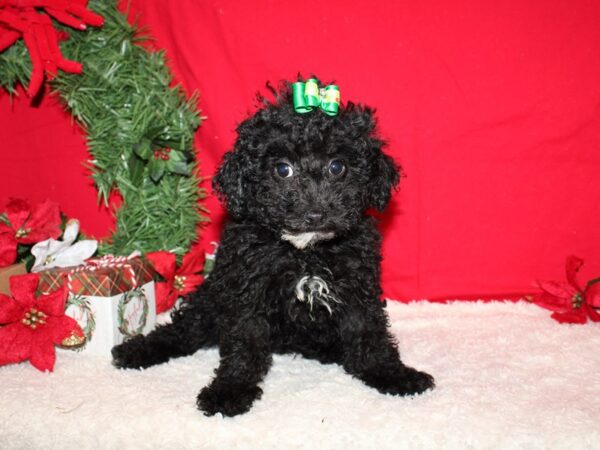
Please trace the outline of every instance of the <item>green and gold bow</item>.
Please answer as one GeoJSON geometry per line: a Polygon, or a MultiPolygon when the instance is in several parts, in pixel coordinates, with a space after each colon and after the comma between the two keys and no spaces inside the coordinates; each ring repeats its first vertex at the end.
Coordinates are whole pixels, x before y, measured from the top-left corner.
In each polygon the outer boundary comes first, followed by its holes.
{"type": "Polygon", "coordinates": [[[327,115],[334,116],[338,113],[340,101],[340,92],[338,86],[334,85],[328,85],[323,88],[319,88],[318,81],[312,78],[304,82],[297,82],[292,85],[293,100],[295,111],[301,114],[307,113],[316,108],[321,108],[327,115]]]}

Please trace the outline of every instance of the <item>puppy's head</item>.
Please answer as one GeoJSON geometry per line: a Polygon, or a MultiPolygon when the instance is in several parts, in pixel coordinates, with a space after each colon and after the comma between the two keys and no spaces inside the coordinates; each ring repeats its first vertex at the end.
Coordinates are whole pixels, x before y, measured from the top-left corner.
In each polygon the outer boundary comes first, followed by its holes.
{"type": "Polygon", "coordinates": [[[264,106],[237,127],[238,137],[232,150],[225,154],[223,163],[213,181],[213,188],[225,202],[229,213],[235,220],[250,220],[268,227],[278,233],[293,235],[312,233],[328,236],[341,234],[353,228],[368,208],[383,210],[389,202],[392,191],[399,181],[398,168],[391,158],[382,152],[383,141],[376,136],[376,125],[372,108],[350,103],[340,106],[337,116],[329,116],[319,109],[303,114],[294,111],[290,86],[286,83],[275,95],[275,102],[264,102],[264,106]]]}

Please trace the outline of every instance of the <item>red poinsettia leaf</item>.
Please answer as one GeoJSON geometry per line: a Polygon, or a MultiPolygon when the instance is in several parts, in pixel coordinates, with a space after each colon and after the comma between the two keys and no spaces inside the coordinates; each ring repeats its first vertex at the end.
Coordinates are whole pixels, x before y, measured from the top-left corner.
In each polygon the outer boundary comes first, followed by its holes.
{"type": "Polygon", "coordinates": [[[9,280],[10,288],[13,298],[24,308],[31,308],[35,301],[35,292],[37,288],[39,280],[39,275],[32,273],[33,274],[18,275],[12,276],[9,280]]]}
{"type": "Polygon", "coordinates": [[[0,325],[7,324],[21,320],[24,314],[24,309],[21,305],[11,298],[3,294],[0,294],[0,325]]]}
{"type": "Polygon", "coordinates": [[[47,200],[35,206],[31,211],[31,214],[24,227],[30,230],[27,235],[17,240],[21,243],[26,244],[33,244],[51,238],[57,239],[62,233],[60,227],[61,221],[59,207],[56,203],[47,200]]]}
{"type": "Polygon", "coordinates": [[[556,312],[551,315],[552,318],[560,323],[583,324],[587,323],[587,315],[585,309],[578,309],[574,310],[560,313],[556,312]]]}
{"type": "Polygon", "coordinates": [[[59,288],[48,294],[40,295],[35,302],[35,308],[51,316],[63,316],[65,312],[65,306],[68,294],[66,283],[59,288]]]}
{"type": "Polygon", "coordinates": [[[592,307],[586,304],[582,305],[585,309],[589,318],[594,322],[600,322],[600,313],[597,311],[592,307]]]}
{"type": "MultiPolygon", "coordinates": [[[[9,234],[14,235],[14,231],[11,226],[10,226],[3,222],[5,221],[0,220],[0,235],[5,234],[9,234]]],[[[0,211],[2,211],[1,208],[0,211]]]]}
{"type": "Polygon", "coordinates": [[[31,329],[19,323],[14,323],[6,326],[0,327],[0,365],[16,363],[24,361],[29,357],[31,342],[31,329]]]}
{"type": "Polygon", "coordinates": [[[204,266],[205,258],[205,253],[199,246],[184,256],[181,266],[177,272],[178,275],[189,275],[201,272],[204,266]]]}
{"type": "Polygon", "coordinates": [[[576,256],[572,255],[567,257],[566,264],[566,274],[567,280],[571,286],[573,286],[576,290],[581,292],[583,290],[577,281],[577,277],[576,276],[578,272],[583,265],[584,261],[576,256]]]}
{"type": "Polygon", "coordinates": [[[184,288],[177,291],[178,295],[181,296],[188,294],[196,290],[197,286],[201,284],[204,279],[203,275],[186,275],[184,283],[184,288]]]}
{"type": "Polygon", "coordinates": [[[564,312],[573,309],[572,303],[566,299],[557,297],[547,293],[548,292],[543,292],[533,297],[533,302],[539,306],[555,312],[564,312]]]}
{"type": "Polygon", "coordinates": [[[600,282],[594,282],[596,283],[589,284],[585,292],[585,297],[587,304],[593,307],[600,308],[600,282]]]}
{"type": "Polygon", "coordinates": [[[578,291],[570,285],[566,283],[562,283],[551,281],[538,281],[539,287],[548,294],[557,298],[556,303],[560,303],[561,299],[564,302],[570,302],[574,295],[576,295],[578,291]]]}
{"type": "Polygon", "coordinates": [[[168,282],[160,282],[155,284],[156,310],[157,313],[161,313],[166,311],[173,307],[176,301],[178,296],[176,291],[172,288],[172,283],[168,282]]]}
{"type": "Polygon", "coordinates": [[[161,276],[167,280],[172,280],[175,274],[176,266],[176,257],[173,253],[166,251],[159,251],[146,254],[146,258],[151,262],[155,269],[161,276]]]}
{"type": "Polygon", "coordinates": [[[40,334],[44,333],[49,340],[53,343],[57,345],[61,344],[63,340],[69,337],[74,333],[79,336],[83,336],[83,332],[80,326],[75,319],[65,315],[58,317],[47,317],[45,326],[39,328],[39,332],[40,334]]]}
{"type": "Polygon", "coordinates": [[[157,302],[160,301],[166,297],[173,289],[173,287],[172,282],[166,281],[168,282],[156,282],[155,285],[155,296],[157,300],[157,302]]]}
{"type": "MultiPolygon", "coordinates": [[[[11,233],[2,233],[2,230],[0,230],[0,267],[5,267],[12,264],[16,261],[17,255],[17,242],[11,229],[11,233]]],[[[0,226],[4,225],[4,227],[9,228],[4,224],[0,224],[0,226]]]]}
{"type": "Polygon", "coordinates": [[[28,201],[21,199],[17,199],[11,198],[5,206],[5,212],[6,216],[10,223],[12,227],[15,231],[23,227],[30,215],[31,210],[31,206],[28,201]]]}
{"type": "Polygon", "coordinates": [[[34,338],[31,344],[29,359],[32,365],[41,371],[47,371],[52,372],[54,367],[56,357],[55,352],[54,344],[47,336],[41,337],[34,338]]]}
{"type": "Polygon", "coordinates": [[[16,31],[11,30],[5,27],[0,24],[0,52],[11,46],[21,37],[21,33],[16,31]]]}

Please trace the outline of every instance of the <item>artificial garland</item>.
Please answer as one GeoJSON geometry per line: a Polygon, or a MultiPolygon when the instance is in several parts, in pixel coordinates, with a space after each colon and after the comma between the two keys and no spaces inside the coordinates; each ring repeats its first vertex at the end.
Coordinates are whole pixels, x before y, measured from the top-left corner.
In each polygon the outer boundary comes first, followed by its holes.
{"type": "MultiPolygon", "coordinates": [[[[136,249],[144,252],[167,249],[178,255],[184,255],[197,235],[197,225],[205,219],[197,202],[205,195],[198,186],[199,182],[193,146],[193,135],[200,122],[195,96],[187,101],[180,87],[170,87],[171,77],[162,52],[151,52],[138,45],[143,39],[118,10],[115,1],[91,0],[87,8],[105,19],[103,26],[82,31],[81,27],[70,28],[62,15],[51,23],[63,37],[68,36],[60,45],[60,57],[83,62],[83,72],[79,74],[59,72],[49,83],[68,110],[86,130],[89,150],[92,156],[91,167],[100,198],[106,205],[111,192],[116,188],[124,202],[116,212],[116,229],[112,236],[100,245],[99,253],[128,254],[136,249]]],[[[32,76],[32,63],[24,40],[17,40],[0,53],[0,85],[14,94],[16,83],[26,85],[32,76]]],[[[8,7],[0,3],[0,8],[10,8],[11,14],[30,14],[33,7],[19,9],[23,3],[18,2],[8,7]]],[[[0,23],[2,32],[10,25],[0,23]]]]}

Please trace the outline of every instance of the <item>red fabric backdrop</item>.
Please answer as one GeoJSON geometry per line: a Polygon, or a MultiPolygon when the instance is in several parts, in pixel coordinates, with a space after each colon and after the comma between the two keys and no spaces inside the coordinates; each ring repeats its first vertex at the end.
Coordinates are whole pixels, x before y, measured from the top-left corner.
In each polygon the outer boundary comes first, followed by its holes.
{"type": "MultiPolygon", "coordinates": [[[[563,279],[563,258],[572,252],[587,260],[582,279],[600,275],[600,177],[600,2],[593,0],[562,0],[473,2],[465,0],[445,1],[258,1],[132,0],[129,12],[156,37],[156,46],[165,49],[175,75],[188,92],[200,91],[202,115],[208,116],[197,135],[201,166],[208,183],[223,152],[232,145],[235,125],[254,108],[254,94],[266,82],[294,78],[298,71],[338,82],[344,99],[377,106],[381,131],[388,141],[389,151],[405,169],[406,177],[381,225],[385,233],[383,279],[385,294],[396,299],[502,297],[531,292],[536,279],[563,279]]],[[[48,196],[59,202],[66,213],[80,218],[84,229],[99,236],[106,235],[111,224],[109,211],[96,205],[96,194],[81,163],[87,158],[83,136],[50,99],[33,109],[23,97],[12,101],[4,94],[0,99],[2,135],[0,194],[39,199],[48,196]]],[[[203,232],[204,243],[217,239],[222,211],[213,197],[205,201],[214,223],[203,232]]]]}

